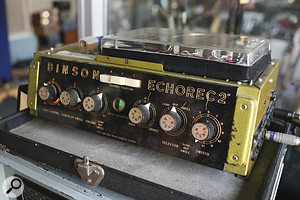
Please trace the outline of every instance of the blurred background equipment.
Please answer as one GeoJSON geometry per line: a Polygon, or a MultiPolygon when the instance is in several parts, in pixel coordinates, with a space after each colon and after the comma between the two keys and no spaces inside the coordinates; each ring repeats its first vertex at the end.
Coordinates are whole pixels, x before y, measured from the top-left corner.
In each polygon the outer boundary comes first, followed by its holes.
{"type": "Polygon", "coordinates": [[[61,31],[61,27],[59,21],[59,10],[58,8],[54,8],[50,10],[45,10],[41,12],[34,13],[32,16],[32,22],[34,29],[35,34],[39,37],[39,43],[44,45],[53,46],[61,42],[61,37],[60,33],[61,31]]]}
{"type": "Polygon", "coordinates": [[[0,28],[1,26],[0,33],[0,49],[1,59],[1,64],[0,81],[4,79],[7,79],[11,77],[11,70],[9,57],[8,38],[7,30],[6,11],[5,3],[4,1],[0,1],[0,28]]]}
{"type": "Polygon", "coordinates": [[[12,84],[0,84],[0,119],[7,117],[16,112],[17,112],[17,105],[18,105],[17,101],[18,85],[12,84]]]}

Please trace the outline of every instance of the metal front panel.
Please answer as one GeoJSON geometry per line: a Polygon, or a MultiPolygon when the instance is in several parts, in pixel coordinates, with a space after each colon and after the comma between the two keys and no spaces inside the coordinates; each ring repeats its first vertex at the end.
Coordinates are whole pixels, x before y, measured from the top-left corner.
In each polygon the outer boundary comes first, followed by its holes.
{"type": "Polygon", "coordinates": [[[117,68],[100,65],[57,59],[42,56],[39,73],[38,88],[44,85],[44,83],[55,84],[59,92],[72,88],[77,90],[81,99],[89,95],[96,93],[103,93],[103,99],[104,105],[102,110],[98,112],[86,112],[83,108],[82,103],[72,107],[68,106],[64,106],[60,103],[59,98],[51,102],[41,100],[38,96],[37,105],[37,115],[42,118],[62,123],[87,130],[123,141],[135,144],[174,156],[200,163],[220,169],[223,169],[227,155],[229,138],[231,132],[233,116],[236,100],[236,95],[237,87],[209,82],[200,81],[184,78],[180,78],[158,73],[154,74],[135,70],[131,70],[124,68],[117,68]],[[214,137],[206,141],[195,140],[191,133],[192,126],[204,118],[208,118],[214,122],[216,127],[216,133],[214,137]],[[130,122],[128,118],[128,114],[131,108],[139,104],[151,102],[152,117],[148,124],[140,125],[136,125],[130,122]],[[171,110],[175,106],[177,112],[182,116],[182,123],[179,129],[172,133],[163,131],[160,127],[159,122],[161,116],[171,110]],[[100,82],[99,77],[101,74],[124,78],[124,77],[141,81],[141,86],[136,88],[122,85],[100,82]],[[122,107],[122,109],[116,108],[116,105],[122,107]],[[123,102],[120,105],[115,102],[123,102]]]}

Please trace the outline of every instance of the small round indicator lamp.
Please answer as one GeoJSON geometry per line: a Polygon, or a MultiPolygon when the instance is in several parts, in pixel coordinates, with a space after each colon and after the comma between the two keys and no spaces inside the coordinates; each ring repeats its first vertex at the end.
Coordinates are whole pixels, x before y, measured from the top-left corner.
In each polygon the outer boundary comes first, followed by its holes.
{"type": "Polygon", "coordinates": [[[125,101],[121,98],[116,98],[115,100],[114,98],[113,105],[113,109],[118,112],[122,112],[125,108],[125,104],[126,106],[125,101]]]}

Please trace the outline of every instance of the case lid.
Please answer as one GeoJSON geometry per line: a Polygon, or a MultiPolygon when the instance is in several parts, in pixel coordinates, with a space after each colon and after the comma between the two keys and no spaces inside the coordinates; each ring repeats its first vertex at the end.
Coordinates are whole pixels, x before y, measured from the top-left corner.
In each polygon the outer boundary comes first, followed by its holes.
{"type": "Polygon", "coordinates": [[[232,64],[250,67],[263,56],[270,53],[270,44],[269,40],[256,37],[222,34],[210,34],[180,30],[175,30],[163,28],[143,28],[130,31],[104,36],[102,40],[101,48],[105,48],[125,50],[142,52],[187,57],[198,59],[217,61],[223,63],[232,64]]]}

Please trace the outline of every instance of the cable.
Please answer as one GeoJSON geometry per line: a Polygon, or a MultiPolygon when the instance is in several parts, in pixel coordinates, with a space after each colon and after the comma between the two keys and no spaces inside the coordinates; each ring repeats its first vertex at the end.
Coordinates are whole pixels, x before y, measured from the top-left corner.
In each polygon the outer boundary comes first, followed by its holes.
{"type": "Polygon", "coordinates": [[[300,120],[300,115],[294,112],[289,111],[282,109],[274,109],[274,117],[277,117],[285,120],[286,119],[290,119],[288,120],[295,119],[300,120]]]}
{"type": "Polygon", "coordinates": [[[299,146],[300,144],[300,137],[293,135],[277,132],[271,131],[267,131],[265,136],[265,140],[266,139],[270,141],[274,141],[276,142],[285,144],[295,146],[299,146]]]}

